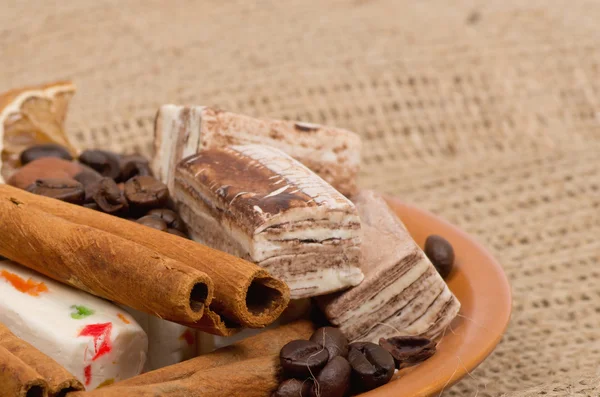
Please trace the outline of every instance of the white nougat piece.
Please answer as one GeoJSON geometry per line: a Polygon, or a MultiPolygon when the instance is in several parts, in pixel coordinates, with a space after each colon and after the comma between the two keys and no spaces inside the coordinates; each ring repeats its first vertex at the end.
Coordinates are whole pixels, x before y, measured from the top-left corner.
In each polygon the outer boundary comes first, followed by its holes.
{"type": "Polygon", "coordinates": [[[390,208],[380,195],[372,191],[362,191],[352,198],[358,210],[364,234],[361,255],[360,266],[365,276],[364,281],[358,286],[341,293],[318,298],[318,302],[325,314],[332,323],[340,328],[350,340],[363,340],[377,343],[380,338],[401,335],[420,335],[432,338],[442,332],[451,322],[460,310],[460,304],[424,253],[412,238],[402,222],[390,208]]]}
{"type": "Polygon", "coordinates": [[[15,335],[28,342],[63,366],[85,385],[86,389],[90,390],[141,374],[146,360],[148,341],[145,333],[138,323],[126,312],[112,303],[57,282],[8,260],[0,260],[0,322],[7,326],[15,335]]]}
{"type": "Polygon", "coordinates": [[[164,105],[159,108],[155,121],[154,155],[152,165],[155,175],[172,189],[176,164],[182,159],[203,150],[234,145],[261,144],[275,147],[285,152],[302,163],[344,194],[349,195],[355,192],[361,154],[361,140],[357,134],[344,129],[307,123],[269,119],[261,119],[203,106],[190,106],[164,105]]]}
{"type": "Polygon", "coordinates": [[[125,308],[132,315],[145,331],[148,337],[148,357],[144,371],[150,371],[187,360],[196,356],[197,347],[196,344],[196,330],[173,322],[168,321],[146,313],[141,312],[131,308],[125,308]]]}
{"type": "Polygon", "coordinates": [[[177,167],[174,194],[181,216],[194,240],[254,262],[288,284],[292,299],[322,295],[357,285],[362,281],[363,275],[358,266],[361,236],[360,223],[354,204],[309,169],[278,149],[260,145],[244,145],[203,151],[182,161],[177,167]]]}

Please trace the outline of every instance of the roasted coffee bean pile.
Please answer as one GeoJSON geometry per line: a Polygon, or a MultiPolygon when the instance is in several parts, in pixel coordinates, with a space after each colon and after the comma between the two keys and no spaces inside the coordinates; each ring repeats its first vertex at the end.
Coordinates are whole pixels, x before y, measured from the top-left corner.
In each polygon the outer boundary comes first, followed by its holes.
{"type": "Polygon", "coordinates": [[[381,337],[379,345],[368,342],[356,342],[349,344],[347,339],[339,329],[331,327],[323,327],[316,330],[309,340],[294,340],[282,347],[279,358],[283,374],[289,379],[283,380],[271,397],[295,397],[299,396],[316,397],[340,397],[362,393],[376,388],[389,382],[397,369],[405,368],[419,363],[433,356],[436,350],[436,342],[424,337],[403,336],[386,339],[381,337]]]}
{"type": "Polygon", "coordinates": [[[309,340],[294,340],[283,346],[280,352],[280,364],[286,377],[293,378],[283,381],[271,397],[289,397],[301,395],[315,397],[344,397],[350,389],[350,383],[352,368],[348,360],[350,346],[347,339],[339,329],[331,327],[323,327],[315,331],[309,340]]]}
{"type": "Polygon", "coordinates": [[[185,225],[177,213],[168,208],[169,202],[169,191],[165,184],[154,178],[147,159],[138,155],[122,155],[102,150],[86,150],[81,153],[78,159],[74,159],[64,147],[54,144],[44,144],[30,147],[20,154],[21,168],[9,179],[8,183],[33,193],[57,199],[128,219],[156,229],[187,238],[185,225]]]}
{"type": "Polygon", "coordinates": [[[430,235],[426,240],[424,250],[425,253],[444,280],[449,276],[453,269],[455,258],[454,250],[451,244],[444,238],[438,235],[430,235]]]}

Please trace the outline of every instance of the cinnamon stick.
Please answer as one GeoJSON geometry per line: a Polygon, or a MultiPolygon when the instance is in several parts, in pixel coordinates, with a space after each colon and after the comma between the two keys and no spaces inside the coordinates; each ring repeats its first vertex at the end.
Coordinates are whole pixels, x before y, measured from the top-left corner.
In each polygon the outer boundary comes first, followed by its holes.
{"type": "MultiPolygon", "coordinates": [[[[68,392],[80,390],[84,390],[84,386],[75,377],[59,364],[51,358],[38,350],[30,344],[14,335],[8,328],[0,323],[0,347],[19,359],[28,367],[40,376],[46,382],[48,390],[50,396],[65,396],[68,392]]],[[[0,380],[0,389],[3,389],[3,384],[0,380]]]]}
{"type": "Polygon", "coordinates": [[[189,240],[146,227],[129,221],[88,209],[49,198],[34,195],[7,185],[0,185],[0,196],[12,197],[24,203],[34,206],[47,213],[55,215],[77,224],[86,225],[114,234],[149,248],[207,274],[214,282],[214,299],[211,305],[215,312],[231,321],[247,327],[260,328],[272,323],[286,307],[289,301],[289,290],[283,282],[273,277],[265,270],[254,264],[236,257],[189,240]]]}
{"type": "MultiPolygon", "coordinates": [[[[93,294],[175,322],[196,322],[202,317],[204,305],[212,289],[212,283],[207,275],[146,247],[123,238],[89,226],[73,223],[45,212],[20,200],[2,185],[0,196],[0,254],[56,280],[93,294]]],[[[33,200],[40,197],[32,195],[33,200]]]]}
{"type": "Polygon", "coordinates": [[[119,382],[112,387],[144,385],[154,384],[190,378],[195,374],[209,369],[234,363],[240,361],[278,354],[280,349],[287,343],[296,339],[308,339],[315,329],[313,323],[307,320],[299,320],[295,322],[262,332],[254,336],[245,339],[232,345],[226,346],[215,351],[180,363],[149,372],[119,382]]]}
{"type": "Polygon", "coordinates": [[[153,397],[157,396],[166,397],[262,397],[270,395],[277,387],[282,378],[280,372],[279,359],[278,355],[270,355],[237,362],[197,372],[188,378],[159,383],[143,385],[125,386],[120,382],[109,387],[97,389],[89,393],[78,392],[70,393],[68,397],[153,397]]]}
{"type": "Polygon", "coordinates": [[[198,322],[190,324],[184,324],[196,328],[201,331],[215,335],[222,336],[231,336],[239,332],[243,329],[241,325],[230,321],[223,317],[213,310],[211,306],[205,308],[203,317],[198,322]]]}
{"type": "Polygon", "coordinates": [[[24,363],[23,361],[3,347],[0,346],[0,397],[44,397],[48,396],[48,385],[41,375],[24,363]]]}

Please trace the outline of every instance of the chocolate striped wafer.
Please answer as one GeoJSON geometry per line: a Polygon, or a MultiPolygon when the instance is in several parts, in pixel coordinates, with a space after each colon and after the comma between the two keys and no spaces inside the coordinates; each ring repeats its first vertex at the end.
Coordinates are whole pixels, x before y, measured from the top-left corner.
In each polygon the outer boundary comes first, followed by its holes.
{"type": "Polygon", "coordinates": [[[362,191],[352,198],[359,212],[364,235],[362,245],[360,266],[365,276],[364,280],[360,285],[342,293],[318,298],[318,303],[330,321],[341,329],[350,340],[365,340],[377,343],[380,337],[388,337],[402,335],[421,335],[433,338],[447,327],[460,310],[460,304],[424,253],[412,238],[401,221],[389,207],[381,196],[371,191],[362,191]]]}
{"type": "Polygon", "coordinates": [[[176,164],[183,158],[203,150],[233,145],[262,144],[279,148],[311,169],[343,194],[349,195],[356,191],[356,182],[360,161],[361,140],[357,134],[344,129],[307,123],[268,119],[260,119],[203,106],[190,106],[162,105],[156,115],[154,144],[155,154],[152,165],[155,175],[172,189],[176,164]]]}
{"type": "Polygon", "coordinates": [[[259,145],[245,145],[203,151],[182,161],[177,167],[174,194],[182,218],[187,224],[193,240],[257,263],[288,284],[293,299],[326,294],[357,285],[364,278],[358,266],[361,236],[360,223],[355,206],[345,197],[307,168],[278,149],[259,145]]]}

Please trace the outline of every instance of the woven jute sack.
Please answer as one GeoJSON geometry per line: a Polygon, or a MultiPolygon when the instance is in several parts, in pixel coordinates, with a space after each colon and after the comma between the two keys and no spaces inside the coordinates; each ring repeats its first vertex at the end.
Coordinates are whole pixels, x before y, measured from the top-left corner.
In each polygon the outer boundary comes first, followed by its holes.
{"type": "Polygon", "coordinates": [[[85,0],[65,2],[9,0],[0,7],[0,89],[68,78],[80,87],[69,112],[68,131],[82,147],[98,147],[150,154],[154,115],[159,104],[170,103],[212,105],[242,113],[338,125],[358,132],[365,141],[360,185],[390,193],[444,217],[480,240],[501,262],[511,282],[514,300],[512,321],[499,347],[483,364],[455,386],[445,389],[442,396],[599,396],[600,382],[596,375],[600,361],[600,59],[600,1],[490,0],[484,2],[464,0],[233,1],[85,0]]]}

